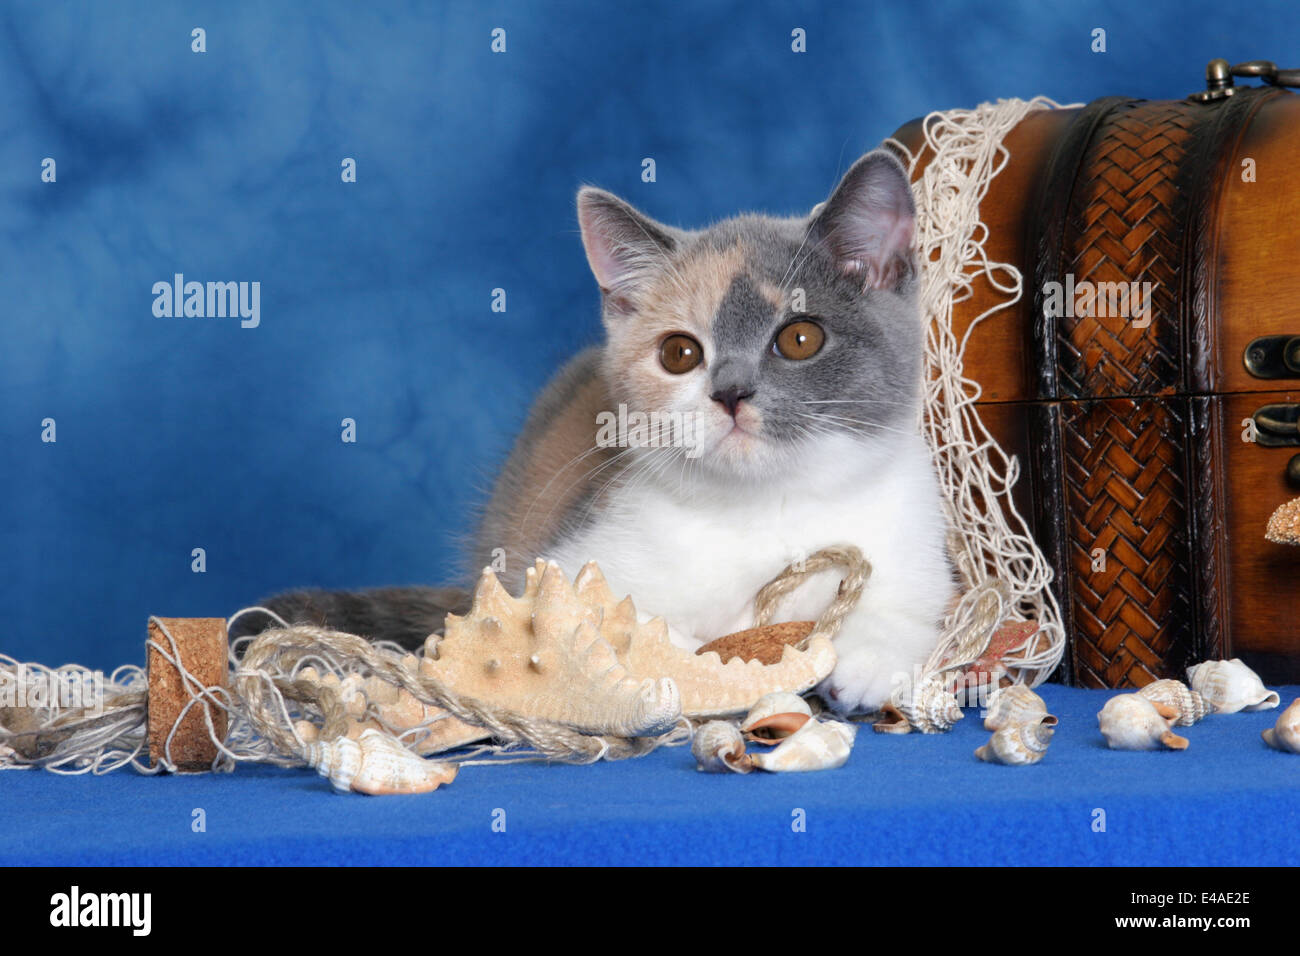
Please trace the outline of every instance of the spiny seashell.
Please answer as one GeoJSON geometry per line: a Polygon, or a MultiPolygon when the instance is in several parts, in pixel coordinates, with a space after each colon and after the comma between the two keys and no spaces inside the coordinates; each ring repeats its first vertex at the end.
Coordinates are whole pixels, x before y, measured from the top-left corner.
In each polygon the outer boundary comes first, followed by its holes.
{"type": "Polygon", "coordinates": [[[989,697],[984,725],[985,729],[995,731],[1012,724],[1035,723],[1044,718],[1048,718],[1048,725],[1054,727],[1058,719],[1048,714],[1046,705],[1040,696],[1024,684],[1014,684],[997,690],[989,697]]]}
{"type": "Polygon", "coordinates": [[[813,717],[807,702],[797,695],[786,692],[775,692],[764,696],[756,703],[740,726],[740,730],[750,739],[757,743],[774,744],[791,735],[813,717]]]}
{"type": "Polygon", "coordinates": [[[1026,713],[1024,721],[1005,724],[995,731],[987,744],[975,750],[975,756],[984,761],[1009,765],[1024,765],[1036,763],[1044,756],[1054,733],[1056,720],[1052,715],[1042,714],[1034,715],[1026,713]]]}
{"type": "Polygon", "coordinates": [[[1141,688],[1137,693],[1151,701],[1173,707],[1178,713],[1175,723],[1182,726],[1192,726],[1211,712],[1212,708],[1200,693],[1192,690],[1180,681],[1169,679],[1156,681],[1141,688]]]}
{"type": "Polygon", "coordinates": [[[528,586],[520,599],[509,596],[491,569],[485,569],[475,590],[471,610],[464,616],[447,614],[444,636],[430,635],[420,671],[444,682],[453,692],[516,714],[561,724],[583,733],[627,737],[656,736],[671,730],[681,715],[681,700],[676,683],[666,675],[635,675],[622,665],[600,633],[601,611],[582,602],[557,564],[539,565],[540,574],[530,569],[528,586]]]}
{"type": "Polygon", "coordinates": [[[1280,714],[1275,726],[1262,732],[1262,736],[1266,743],[1278,750],[1300,753],[1300,698],[1298,698],[1280,714]]]}
{"type": "MultiPolygon", "coordinates": [[[[810,690],[833,671],[837,656],[829,639],[823,635],[812,635],[805,651],[786,645],[778,662],[770,664],[734,658],[724,663],[716,652],[697,654],[670,643],[667,624],[659,617],[641,624],[630,596],[617,601],[596,562],[588,562],[575,577],[574,588],[581,602],[598,614],[600,632],[614,650],[620,664],[635,678],[671,678],[680,691],[683,715],[695,719],[745,714],[762,696],[779,690],[798,694],[810,690]]],[[[543,572],[545,566],[540,562],[530,571],[525,596],[543,572]]]]}
{"type": "Polygon", "coordinates": [[[346,737],[310,743],[305,748],[304,758],[341,793],[349,791],[374,795],[413,794],[428,792],[454,779],[458,768],[454,765],[425,760],[403,747],[389,735],[373,729],[366,729],[357,740],[346,737]]]}
{"type": "Polygon", "coordinates": [[[714,773],[731,772],[748,773],[754,768],[751,759],[746,753],[744,741],[738,728],[732,723],[725,721],[709,721],[696,730],[692,744],[692,752],[696,759],[700,771],[714,773]]]}
{"type": "Polygon", "coordinates": [[[1125,694],[1109,699],[1098,716],[1099,727],[1110,749],[1145,750],[1157,749],[1161,746],[1177,750],[1187,749],[1188,741],[1169,730],[1178,714],[1174,707],[1154,702],[1137,694],[1125,694]]]}
{"type": "Polygon", "coordinates": [[[909,694],[907,687],[897,689],[889,702],[882,709],[883,718],[872,726],[877,732],[892,733],[907,733],[914,729],[926,733],[936,733],[948,731],[963,715],[955,696],[939,678],[932,676],[922,680],[909,694]]]}
{"type": "Polygon", "coordinates": [[[1258,676],[1239,659],[1204,662],[1188,668],[1187,673],[1191,689],[1200,693],[1217,713],[1235,713],[1241,711],[1256,711],[1270,709],[1279,706],[1280,697],[1276,692],[1268,691],[1258,676]]]}
{"type": "Polygon", "coordinates": [[[782,741],[770,752],[750,755],[753,766],[772,772],[801,772],[838,768],[846,762],[851,752],[857,729],[855,725],[836,721],[824,721],[810,720],[794,733],[782,741]]]}

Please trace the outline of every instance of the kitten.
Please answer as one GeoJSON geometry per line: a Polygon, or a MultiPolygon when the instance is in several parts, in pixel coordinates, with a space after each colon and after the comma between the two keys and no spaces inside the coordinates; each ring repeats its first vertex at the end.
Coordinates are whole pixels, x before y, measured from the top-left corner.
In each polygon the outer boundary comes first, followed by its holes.
{"type": "MultiPolygon", "coordinates": [[[[586,187],[578,193],[578,213],[586,255],[600,289],[607,341],[572,358],[540,396],[497,482],[476,539],[474,556],[480,568],[502,553],[515,591],[535,557],[554,559],[571,576],[589,559],[597,560],[615,593],[631,593],[640,612],[666,618],[673,641],[689,648],[751,625],[756,591],[786,565],[827,545],[844,542],[859,546],[873,567],[865,592],[836,639],[839,665],[818,691],[841,713],[873,710],[887,700],[896,679],[910,679],[937,643],[940,620],[955,588],[945,549],[945,522],[927,445],[915,427],[921,396],[923,329],[918,307],[913,202],[904,170],[890,153],[879,149],[858,159],[828,199],[804,219],[743,215],[694,232],[659,224],[608,192],[586,187]],[[661,428],[628,437],[630,448],[608,441],[621,409],[624,421],[659,412],[661,428]],[[676,444],[648,448],[665,437],[676,444]]],[[[280,614],[418,646],[448,610],[462,612],[468,604],[464,590],[415,588],[354,593],[298,592],[268,602],[280,614]]],[[[781,604],[778,620],[816,619],[833,596],[840,575],[831,570],[814,576],[781,604]]]]}

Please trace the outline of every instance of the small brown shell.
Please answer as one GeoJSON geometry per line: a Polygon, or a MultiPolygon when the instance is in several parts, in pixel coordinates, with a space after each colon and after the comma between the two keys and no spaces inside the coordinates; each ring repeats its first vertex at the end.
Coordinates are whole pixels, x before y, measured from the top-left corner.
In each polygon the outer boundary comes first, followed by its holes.
{"type": "Polygon", "coordinates": [[[745,745],[739,730],[733,723],[726,721],[709,721],[696,729],[692,743],[692,752],[697,761],[697,769],[703,772],[716,773],[732,772],[744,774],[754,769],[751,759],[746,752],[745,745]]]}

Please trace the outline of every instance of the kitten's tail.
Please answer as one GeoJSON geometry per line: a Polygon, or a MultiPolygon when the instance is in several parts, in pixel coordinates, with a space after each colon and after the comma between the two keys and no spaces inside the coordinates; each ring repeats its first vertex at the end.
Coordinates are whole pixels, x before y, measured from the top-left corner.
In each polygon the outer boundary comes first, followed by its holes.
{"type": "MultiPolygon", "coordinates": [[[[410,651],[421,648],[429,634],[442,628],[447,613],[465,614],[471,605],[471,595],[467,590],[449,587],[392,587],[351,592],[345,591],[303,590],[283,593],[259,602],[260,606],[272,611],[290,624],[310,624],[354,634],[373,640],[394,641],[410,651]]],[[[260,633],[279,624],[263,614],[251,613],[239,617],[232,629],[231,638],[260,633]]]]}

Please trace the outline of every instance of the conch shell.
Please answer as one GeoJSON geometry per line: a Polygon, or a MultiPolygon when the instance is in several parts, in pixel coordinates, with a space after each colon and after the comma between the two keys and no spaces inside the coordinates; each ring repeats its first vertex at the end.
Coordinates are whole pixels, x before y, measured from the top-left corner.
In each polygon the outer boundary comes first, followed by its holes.
{"type": "Polygon", "coordinates": [[[751,772],[753,765],[745,749],[745,744],[740,732],[733,723],[725,721],[709,721],[696,730],[692,744],[692,752],[696,759],[700,771],[714,773],[733,772],[742,774],[751,772]]]}
{"type": "Polygon", "coordinates": [[[755,767],[771,772],[803,772],[838,768],[848,760],[857,731],[856,725],[834,721],[810,720],[794,733],[780,742],[772,751],[751,755],[750,760],[755,767]]]}
{"type": "Polygon", "coordinates": [[[1173,679],[1157,680],[1141,688],[1137,693],[1151,701],[1173,707],[1178,713],[1175,723],[1181,726],[1192,726],[1212,711],[1211,707],[1201,694],[1189,688],[1181,682],[1173,679]]]}
{"type": "Polygon", "coordinates": [[[974,751],[975,756],[986,762],[1014,765],[1026,765],[1036,763],[1045,755],[1055,730],[1056,718],[1044,713],[1034,719],[1028,714],[1026,720],[1003,725],[994,732],[989,742],[974,751]]]}
{"type": "Polygon", "coordinates": [[[766,695],[757,702],[740,726],[747,739],[760,744],[775,744],[793,734],[813,717],[807,702],[797,695],[784,692],[777,692],[766,695]]]}
{"type": "Polygon", "coordinates": [[[955,696],[939,678],[932,676],[924,679],[909,692],[906,688],[900,688],[894,692],[890,701],[881,710],[883,717],[872,726],[875,731],[886,733],[907,733],[914,729],[927,733],[936,733],[948,731],[963,715],[955,696]]]}
{"type": "Polygon", "coordinates": [[[1125,694],[1109,699],[1098,716],[1099,727],[1110,748],[1128,750],[1153,750],[1162,746],[1176,750],[1187,749],[1187,739],[1174,734],[1170,728],[1179,715],[1174,707],[1152,701],[1137,694],[1125,694]]]}
{"type": "Polygon", "coordinates": [[[408,750],[390,736],[378,730],[365,729],[356,740],[346,737],[306,744],[304,755],[307,763],[328,779],[336,791],[355,792],[373,795],[413,794],[429,792],[454,779],[458,768],[454,765],[425,760],[408,750]]]}
{"type": "Polygon", "coordinates": [[[997,690],[989,697],[984,725],[985,729],[995,731],[1011,725],[1025,723],[1037,723],[1046,719],[1048,726],[1053,727],[1057,724],[1057,717],[1048,714],[1046,705],[1042,698],[1025,684],[1013,684],[997,690]]]}
{"type": "Polygon", "coordinates": [[[1235,713],[1241,711],[1256,711],[1274,708],[1280,704],[1280,697],[1276,692],[1268,691],[1258,676],[1238,658],[1225,661],[1207,661],[1188,668],[1187,673],[1191,689],[1201,694],[1217,713],[1235,713]]]}
{"type": "Polygon", "coordinates": [[[1262,737],[1268,745],[1276,749],[1300,754],[1300,698],[1298,698],[1280,714],[1274,727],[1262,732],[1262,737]]]}

